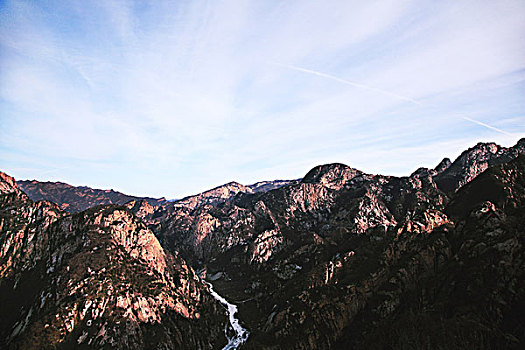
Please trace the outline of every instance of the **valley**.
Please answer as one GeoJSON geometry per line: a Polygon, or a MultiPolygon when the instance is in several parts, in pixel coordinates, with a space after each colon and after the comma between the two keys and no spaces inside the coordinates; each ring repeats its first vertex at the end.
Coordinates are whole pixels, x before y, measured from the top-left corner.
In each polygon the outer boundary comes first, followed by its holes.
{"type": "Polygon", "coordinates": [[[50,201],[29,198],[8,175],[2,174],[0,224],[1,264],[0,295],[12,307],[3,317],[0,333],[8,348],[35,348],[50,344],[59,349],[82,343],[89,347],[149,348],[234,349],[341,349],[426,348],[461,349],[475,343],[484,348],[520,348],[524,339],[523,301],[525,296],[523,247],[525,216],[525,138],[509,148],[483,142],[463,152],[454,162],[445,159],[433,169],[421,168],[405,178],[370,174],[339,163],[316,166],[301,179],[246,186],[234,182],[178,201],[153,203],[140,197],[123,204],[98,205],[71,215],[50,201]]]}

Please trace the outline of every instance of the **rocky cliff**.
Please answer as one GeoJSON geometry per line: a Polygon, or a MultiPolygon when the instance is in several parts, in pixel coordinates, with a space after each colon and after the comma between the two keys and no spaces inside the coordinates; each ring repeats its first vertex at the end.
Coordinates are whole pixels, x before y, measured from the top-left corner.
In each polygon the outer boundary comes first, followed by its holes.
{"type": "Polygon", "coordinates": [[[445,159],[433,169],[420,168],[407,178],[367,174],[342,164],[331,164],[315,167],[299,182],[261,193],[241,191],[220,201],[176,206],[163,211],[161,220],[155,220],[155,211],[144,218],[168,250],[178,249],[184,257],[207,272],[219,292],[238,302],[241,318],[252,332],[246,347],[256,349],[273,349],[388,348],[392,343],[395,348],[465,348],[475,344],[483,348],[518,348],[524,339],[522,318],[523,306],[522,260],[523,226],[523,166],[524,140],[509,149],[492,144],[479,144],[465,152],[453,162],[445,159]],[[397,321],[405,326],[398,329],[397,321]]]}
{"type": "MultiPolygon", "coordinates": [[[[435,181],[440,189],[446,192],[456,191],[488,168],[492,166],[505,163],[515,158],[520,154],[525,153],[525,139],[521,139],[514,147],[508,148],[502,147],[494,143],[479,143],[475,146],[463,152],[453,163],[446,165],[442,165],[442,170],[435,177],[435,181]]],[[[445,159],[442,163],[447,161],[449,159],[445,159]]]]}
{"type": "MultiPolygon", "coordinates": [[[[155,207],[169,204],[169,201],[164,198],[138,197],[127,195],[117,191],[109,190],[94,189],[86,186],[74,186],[61,182],[43,182],[35,180],[17,181],[18,187],[34,201],[46,200],[54,203],[67,212],[74,213],[80,212],[98,205],[117,204],[123,205],[133,201],[137,203],[144,201],[150,206],[155,207]]],[[[187,197],[177,201],[179,205],[194,207],[203,204],[216,204],[221,203],[240,193],[253,193],[264,192],[284,186],[297,181],[298,180],[275,180],[273,181],[263,181],[250,185],[244,185],[234,182],[229,183],[204,192],[197,195],[187,197]]]]}
{"type": "Polygon", "coordinates": [[[207,287],[176,252],[166,253],[150,230],[126,206],[99,206],[71,216],[56,205],[47,201],[34,202],[18,189],[15,180],[1,172],[0,178],[0,297],[2,304],[0,323],[0,346],[16,349],[69,348],[172,349],[213,349],[225,343],[224,330],[225,324],[224,309],[209,295],[207,287]]]}
{"type": "MultiPolygon", "coordinates": [[[[522,349],[525,341],[524,229],[525,225],[525,139],[509,148],[483,142],[463,152],[453,163],[447,157],[433,169],[421,168],[406,177],[372,175],[339,163],[316,166],[301,180],[250,185],[230,183],[182,200],[155,206],[143,200],[130,201],[125,207],[113,206],[98,207],[70,216],[49,202],[33,203],[18,190],[13,179],[3,175],[0,185],[2,196],[2,265],[1,291],[12,306],[1,329],[11,346],[24,346],[22,333],[38,339],[49,330],[63,344],[110,344],[112,339],[132,339],[143,347],[152,346],[169,348],[186,347],[178,340],[187,338],[192,346],[204,348],[225,344],[220,342],[221,317],[192,268],[212,282],[216,291],[238,306],[241,323],[251,331],[245,349],[463,349],[467,348],[522,349]],[[119,306],[103,318],[91,316],[90,326],[81,312],[86,306],[86,295],[98,295],[88,309],[106,299],[119,306]],[[98,294],[101,281],[108,281],[113,299],[98,294]],[[30,294],[16,305],[15,289],[30,294]],[[98,261],[120,261],[112,271],[98,261]],[[117,328],[116,322],[138,324],[137,328],[117,328]],[[41,299],[49,290],[54,297],[41,299]],[[197,335],[206,332],[205,343],[197,335]],[[73,331],[66,330],[73,319],[73,331]],[[162,339],[157,344],[147,339],[162,339]],[[33,237],[31,232],[44,232],[33,237]]],[[[123,340],[115,346],[130,346],[123,340]]]]}

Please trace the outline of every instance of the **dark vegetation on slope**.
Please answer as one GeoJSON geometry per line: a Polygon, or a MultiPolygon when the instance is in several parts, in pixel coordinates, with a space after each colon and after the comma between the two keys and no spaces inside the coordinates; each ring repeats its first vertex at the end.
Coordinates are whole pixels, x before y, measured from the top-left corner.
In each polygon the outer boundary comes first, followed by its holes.
{"type": "Polygon", "coordinates": [[[246,347],[257,349],[289,348],[304,349],[355,348],[459,348],[467,345],[485,348],[518,348],[523,341],[523,324],[515,318],[524,311],[518,300],[523,300],[522,270],[523,232],[521,199],[524,195],[522,183],[523,160],[517,156],[524,153],[524,140],[509,149],[492,144],[479,144],[465,152],[452,163],[446,159],[434,169],[420,168],[410,176],[401,178],[367,174],[342,164],[329,164],[314,168],[300,182],[262,193],[238,193],[220,202],[165,207],[160,215],[152,214],[144,218],[167,249],[176,249],[194,265],[205,269],[219,291],[239,304],[241,318],[252,332],[246,347]]]}
{"type": "Polygon", "coordinates": [[[46,200],[57,204],[62,209],[70,213],[77,213],[98,205],[117,204],[124,204],[133,200],[145,200],[151,205],[155,206],[167,203],[166,198],[161,198],[137,197],[128,195],[112,190],[93,189],[85,186],[74,186],[60,182],[42,182],[34,180],[30,181],[17,181],[18,187],[30,197],[33,201],[46,200]]]}
{"type": "MultiPolygon", "coordinates": [[[[143,200],[136,200],[117,210],[130,214],[131,209],[141,220],[134,218],[141,229],[155,234],[164,249],[179,261],[187,261],[213,282],[216,290],[239,306],[239,318],[252,332],[245,349],[457,349],[470,348],[501,349],[522,348],[525,340],[524,307],[525,294],[523,265],[525,178],[525,140],[521,139],[514,147],[506,148],[490,143],[481,143],[465,151],[453,163],[446,158],[433,169],[420,168],[408,177],[396,177],[367,174],[342,164],[329,164],[315,167],[302,180],[251,187],[231,183],[176,202],[153,206],[143,200]]],[[[183,326],[174,320],[182,338],[202,331],[205,323],[183,326]]],[[[213,311],[214,306],[203,301],[196,303],[191,291],[187,304],[213,311]]],[[[155,284],[146,278],[139,289],[156,289],[155,284]]],[[[156,264],[150,259],[145,268],[150,269],[156,264]]],[[[164,319],[154,327],[166,328],[164,319]]],[[[189,295],[171,290],[166,294],[189,295]]],[[[179,270],[169,276],[185,275],[179,270]]],[[[186,276],[193,276],[189,265],[186,276]]],[[[55,207],[58,216],[65,215],[55,207]]],[[[26,314],[16,316],[23,321],[26,314]]],[[[167,265],[176,264],[167,259],[167,265]]]]}
{"type": "Polygon", "coordinates": [[[190,267],[175,253],[165,253],[153,234],[128,208],[114,205],[98,206],[77,214],[69,215],[50,202],[34,202],[18,189],[13,179],[0,172],[0,299],[2,303],[0,322],[0,346],[15,349],[113,348],[126,349],[213,349],[225,344],[223,331],[225,324],[224,310],[208,293],[207,288],[190,267]]]}

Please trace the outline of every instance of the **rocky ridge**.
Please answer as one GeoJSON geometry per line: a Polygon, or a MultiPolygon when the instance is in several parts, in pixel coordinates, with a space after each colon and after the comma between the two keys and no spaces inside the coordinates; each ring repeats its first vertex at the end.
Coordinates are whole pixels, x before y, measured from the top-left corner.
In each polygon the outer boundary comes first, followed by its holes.
{"type": "Polygon", "coordinates": [[[29,198],[35,201],[43,200],[47,200],[57,204],[62,209],[71,213],[77,213],[98,205],[115,204],[123,205],[132,200],[138,201],[143,200],[147,201],[150,205],[157,206],[169,202],[164,198],[137,197],[128,195],[112,190],[93,189],[85,186],[74,186],[60,182],[43,182],[32,180],[30,181],[17,181],[19,188],[29,196],[29,198]]]}
{"type": "MultiPolygon", "coordinates": [[[[176,202],[153,206],[146,201],[136,200],[123,207],[93,207],[79,227],[96,227],[97,210],[116,210],[133,218],[122,222],[136,221],[143,232],[155,233],[167,257],[190,264],[215,285],[214,289],[238,306],[240,320],[251,332],[244,349],[367,349],[408,348],[464,349],[473,347],[496,349],[522,348],[525,340],[525,307],[524,264],[523,253],[525,214],[525,138],[513,147],[507,148],[490,143],[481,143],[465,151],[452,163],[447,157],[433,169],[421,168],[405,178],[368,174],[343,164],[329,164],[315,167],[300,181],[247,186],[231,183],[176,202]]],[[[159,246],[144,255],[133,249],[124,250],[159,274],[179,275],[193,281],[202,299],[207,295],[199,286],[198,279],[186,263],[188,274],[169,272],[170,266],[178,264],[155,253],[159,246]]],[[[180,320],[203,320],[204,309],[214,316],[214,305],[194,297],[193,289],[184,288],[189,294],[176,289],[165,294],[184,296],[183,308],[171,309],[180,320]]],[[[51,204],[46,203],[57,217],[38,224],[52,228],[70,217],[51,204]]],[[[168,321],[191,340],[199,325],[168,321]]],[[[20,269],[17,254],[6,255],[8,277],[20,269]]],[[[147,310],[169,308],[168,304],[148,303],[147,310]]],[[[5,180],[6,198],[13,195],[11,181],[5,180]]],[[[164,330],[166,319],[163,315],[157,326],[164,330]]],[[[178,348],[179,344],[161,343],[167,348],[178,348]]],[[[121,234],[110,240],[122,243],[121,234]]],[[[25,321],[26,313],[17,317],[25,321]]]]}
{"type": "MultiPolygon", "coordinates": [[[[177,249],[186,258],[214,279],[214,285],[222,294],[239,303],[240,318],[245,321],[252,333],[245,347],[257,349],[292,348],[296,349],[371,348],[383,326],[399,336],[390,340],[402,347],[414,339],[422,347],[433,346],[429,339],[444,348],[458,348],[481,342],[484,346],[517,347],[523,339],[521,331],[504,326],[508,321],[504,315],[523,295],[522,285],[514,283],[510,295],[486,280],[469,280],[472,292],[486,284],[489,295],[501,295],[503,302],[494,307],[495,299],[490,297],[478,302],[495,308],[494,324],[480,323],[483,316],[456,311],[460,306],[446,306],[432,314],[433,300],[428,295],[439,295],[443,300],[462,291],[441,292],[442,284],[458,284],[469,271],[464,269],[471,254],[468,248],[460,254],[457,247],[481,244],[494,228],[470,212],[482,209],[466,205],[474,200],[465,194],[468,188],[486,180],[476,178],[489,168],[497,166],[515,168],[514,173],[523,174],[524,140],[520,140],[516,146],[508,148],[487,144],[479,144],[465,152],[453,162],[445,158],[435,169],[420,168],[407,178],[367,174],[342,164],[331,164],[315,167],[300,181],[262,193],[240,191],[218,202],[176,207],[162,213],[162,220],[154,220],[155,212],[144,218],[167,250],[177,249]],[[432,321],[429,326],[407,340],[394,326],[398,318],[404,322],[432,321]],[[456,332],[457,342],[444,336],[441,343],[429,334],[443,334],[456,332]],[[404,295],[420,295],[423,312],[404,295]],[[466,211],[457,215],[456,203],[466,211]],[[471,242],[466,238],[473,235],[478,239],[471,242]],[[466,319],[469,325],[461,326],[466,319]]],[[[492,256],[510,269],[495,269],[494,281],[519,280],[521,265],[522,230],[513,224],[521,216],[519,211],[512,211],[500,225],[501,234],[484,243],[489,251],[502,252],[492,256]],[[514,237],[514,244],[506,241],[514,237]],[[516,258],[506,259],[506,254],[516,258]]],[[[515,198],[524,198],[519,176],[507,184],[489,183],[489,188],[503,186],[515,198]]],[[[505,212],[496,200],[494,212],[505,212]]],[[[491,264],[490,260],[481,260],[477,264],[491,264]]]]}
{"type": "Polygon", "coordinates": [[[3,304],[0,326],[0,346],[14,349],[69,348],[79,347],[135,349],[164,348],[213,349],[225,343],[224,332],[225,321],[223,308],[211,297],[205,284],[176,252],[166,253],[150,230],[126,206],[99,206],[71,216],[56,205],[47,201],[34,202],[16,187],[15,179],[0,173],[0,294],[3,304]]]}
{"type": "Polygon", "coordinates": [[[465,151],[452,163],[447,166],[438,174],[436,174],[435,181],[439,188],[445,192],[456,191],[488,168],[496,165],[506,163],[515,158],[520,154],[525,153],[525,139],[521,139],[516,145],[510,148],[502,147],[494,143],[479,143],[475,146],[465,151]]]}
{"type": "Polygon", "coordinates": [[[230,182],[199,194],[187,197],[167,205],[169,207],[178,208],[182,207],[188,209],[193,209],[198,206],[207,205],[211,205],[216,206],[229,200],[240,194],[262,193],[285,186],[298,181],[299,180],[276,180],[274,181],[263,181],[250,185],[246,185],[246,186],[236,182],[230,182]]]}

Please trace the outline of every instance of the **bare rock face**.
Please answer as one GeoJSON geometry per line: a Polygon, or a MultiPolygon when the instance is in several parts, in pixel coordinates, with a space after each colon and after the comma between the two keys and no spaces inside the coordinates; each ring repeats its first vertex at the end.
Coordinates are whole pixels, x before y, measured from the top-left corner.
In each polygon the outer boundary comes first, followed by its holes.
{"type": "Polygon", "coordinates": [[[502,147],[493,143],[479,143],[475,146],[465,151],[451,164],[444,170],[436,176],[435,180],[439,188],[446,192],[456,191],[464,185],[469,182],[487,169],[492,166],[508,162],[525,152],[525,139],[521,139],[515,146],[508,148],[502,147]]]}
{"type": "Polygon", "coordinates": [[[265,192],[295,183],[299,182],[301,180],[274,180],[272,181],[263,181],[250,185],[246,186],[254,193],[265,192]]]}
{"type": "Polygon", "coordinates": [[[413,260],[427,272],[414,275],[405,267],[377,291],[381,297],[365,305],[354,320],[344,331],[336,344],[338,348],[379,349],[387,347],[400,348],[411,346],[416,348],[435,347],[456,349],[468,347],[518,349],[523,346],[524,338],[523,299],[525,295],[523,280],[525,276],[525,261],[523,257],[523,224],[525,217],[525,156],[521,155],[513,161],[492,167],[464,186],[454,195],[445,210],[454,223],[437,228],[415,249],[407,245],[414,253],[410,255],[412,260],[430,249],[440,258],[431,257],[413,260]],[[413,284],[400,283],[399,278],[407,280],[408,276],[413,284]]]}
{"type": "Polygon", "coordinates": [[[525,261],[523,257],[525,198],[525,139],[508,149],[494,144],[479,144],[461,154],[453,163],[446,158],[434,169],[420,168],[408,177],[371,175],[338,163],[315,167],[300,181],[246,186],[233,182],[179,201],[154,207],[143,201],[129,202],[126,207],[110,206],[98,207],[70,216],[49,202],[33,203],[4,176],[0,227],[2,243],[0,293],[11,307],[2,321],[2,334],[10,346],[27,347],[43,337],[54,344],[104,346],[149,348],[207,348],[220,346],[222,316],[187,261],[214,282],[214,289],[239,306],[238,319],[251,331],[245,349],[341,349],[428,348],[456,349],[473,348],[522,348],[524,340],[525,261]],[[22,304],[14,294],[27,293],[22,304]]]}
{"type": "Polygon", "coordinates": [[[0,186],[9,187],[7,191],[0,196],[0,205],[2,209],[0,219],[0,230],[2,234],[0,238],[0,279],[11,277],[22,270],[34,268],[37,261],[41,259],[48,253],[48,237],[39,233],[47,231],[51,224],[65,215],[55,204],[44,201],[34,203],[22,192],[17,188],[14,179],[0,172],[0,186]]]}
{"type": "Polygon", "coordinates": [[[89,187],[83,186],[76,187],[62,182],[42,182],[33,180],[31,181],[19,181],[18,186],[23,191],[34,201],[47,200],[57,204],[62,209],[70,213],[76,213],[98,205],[113,204],[124,204],[132,200],[136,201],[145,200],[152,206],[156,206],[167,203],[167,199],[161,198],[157,199],[148,197],[142,198],[131,196],[112,190],[107,190],[93,189],[89,187]]]}
{"type": "MultiPolygon", "coordinates": [[[[518,332],[506,326],[507,315],[524,293],[514,282],[512,296],[502,292],[506,273],[512,281],[519,281],[521,239],[509,241],[512,236],[521,235],[514,225],[522,210],[523,187],[521,177],[523,165],[515,159],[525,151],[521,142],[509,150],[492,144],[481,144],[465,152],[453,163],[446,158],[434,169],[421,168],[408,177],[370,175],[341,164],[329,164],[313,168],[302,180],[262,193],[239,191],[220,200],[155,212],[146,219],[165,248],[177,251],[213,277],[215,288],[232,300],[242,300],[238,313],[252,333],[245,348],[262,349],[289,348],[299,349],[366,348],[384,348],[388,343],[378,341],[377,337],[385,337],[382,326],[389,330],[390,341],[402,347],[413,341],[422,349],[437,344],[443,348],[460,348],[483,340],[503,347],[516,345],[512,339],[522,339],[518,332]],[[482,302],[491,305],[497,302],[492,293],[500,295],[509,306],[496,307],[493,325],[463,326],[463,322],[481,322],[480,315],[470,316],[460,310],[462,306],[449,305],[432,314],[432,295],[440,295],[441,301],[453,296],[467,302],[460,289],[443,289],[438,283],[455,284],[461,283],[464,265],[481,271],[498,246],[513,257],[501,260],[513,267],[506,270],[494,270],[496,280],[501,280],[501,286],[494,289],[486,279],[468,282],[472,292],[487,285],[487,298],[482,302]],[[457,249],[463,245],[472,249],[485,241],[485,234],[495,238],[474,249],[488,249],[479,264],[467,263],[471,256],[457,249]],[[484,170],[501,163],[501,174],[484,181],[484,170]],[[420,333],[407,333],[407,340],[394,326],[399,319],[407,329],[420,328],[420,333]],[[480,194],[481,188],[491,196],[477,200],[466,192],[480,194]],[[424,311],[418,310],[412,295],[426,302],[424,311]],[[445,337],[446,332],[456,332],[458,341],[445,337]],[[495,216],[484,221],[484,212],[492,212],[495,216]],[[480,207],[487,199],[495,206],[480,207]],[[449,190],[444,187],[450,179],[453,186],[449,190]],[[496,218],[503,220],[488,226],[496,218]]],[[[475,308],[469,306],[468,312],[476,313],[475,308]]]]}
{"type": "Polygon", "coordinates": [[[155,210],[155,206],[154,206],[150,204],[145,200],[143,199],[138,201],[134,200],[131,201],[125,204],[125,206],[135,213],[136,216],[143,219],[153,214],[155,210]]]}
{"type": "Polygon", "coordinates": [[[361,172],[355,169],[353,169],[343,164],[326,164],[328,165],[319,166],[314,168],[309,172],[305,176],[302,181],[304,183],[317,183],[336,190],[341,188],[343,185],[356,176],[361,174],[361,172]]]}
{"type": "Polygon", "coordinates": [[[449,168],[452,163],[449,158],[444,158],[434,169],[437,175],[449,168]]]}
{"type": "MultiPolygon", "coordinates": [[[[294,183],[263,193],[243,193],[215,206],[208,204],[171,212],[154,229],[164,246],[171,250],[177,247],[184,256],[205,268],[215,278],[214,285],[234,300],[249,300],[240,307],[241,316],[253,333],[246,346],[257,348],[270,348],[279,344],[287,347],[320,348],[332,346],[351,315],[355,315],[373,292],[372,285],[383,284],[384,272],[379,271],[362,281],[370,290],[365,297],[359,297],[358,289],[353,291],[355,298],[338,299],[337,293],[349,294],[347,289],[335,289],[335,294],[322,291],[339,282],[341,278],[350,271],[352,276],[346,283],[360,281],[369,269],[373,270],[385,254],[395,255],[398,260],[401,255],[390,251],[392,241],[402,233],[426,234],[450,221],[442,211],[446,200],[430,177],[423,179],[418,177],[400,178],[369,175],[335,163],[315,169],[299,183],[294,183]],[[340,314],[335,310],[349,308],[340,314]],[[332,318],[328,326],[325,321],[332,318]],[[336,305],[331,300],[339,300],[336,305]]],[[[432,252],[424,257],[432,261],[432,252]]]]}
{"type": "Polygon", "coordinates": [[[249,188],[243,185],[236,182],[231,182],[226,184],[204,192],[194,196],[187,197],[183,199],[176,202],[174,207],[182,207],[190,209],[193,209],[198,206],[208,204],[212,205],[216,205],[222,203],[240,193],[252,192],[249,188]]]}
{"type": "Polygon", "coordinates": [[[6,194],[14,192],[18,191],[17,190],[16,184],[16,180],[12,177],[2,172],[0,172],[0,194],[6,194]]]}
{"type": "Polygon", "coordinates": [[[216,206],[234,198],[236,196],[241,194],[262,193],[285,186],[291,183],[297,182],[298,181],[286,180],[277,180],[273,181],[263,181],[250,185],[246,186],[236,182],[231,182],[193,196],[190,196],[174,202],[172,205],[168,205],[167,207],[190,209],[193,209],[199,206],[206,205],[216,206]]]}
{"type": "MultiPolygon", "coordinates": [[[[191,268],[177,254],[165,253],[153,233],[127,207],[101,206],[73,215],[67,215],[55,205],[47,202],[33,202],[15,186],[13,191],[0,196],[0,297],[3,303],[0,325],[0,343],[2,347],[29,349],[51,348],[104,347],[132,349],[164,348],[211,349],[225,342],[223,332],[225,319],[221,308],[208,293],[207,288],[191,268]]],[[[3,188],[14,183],[2,174],[3,188]]]]}

